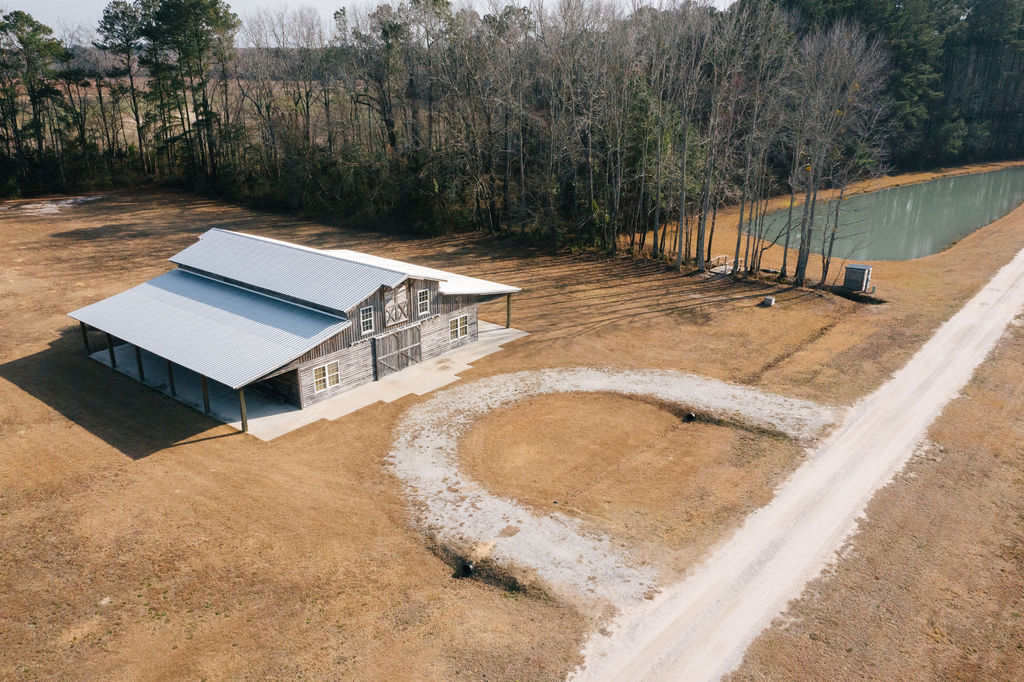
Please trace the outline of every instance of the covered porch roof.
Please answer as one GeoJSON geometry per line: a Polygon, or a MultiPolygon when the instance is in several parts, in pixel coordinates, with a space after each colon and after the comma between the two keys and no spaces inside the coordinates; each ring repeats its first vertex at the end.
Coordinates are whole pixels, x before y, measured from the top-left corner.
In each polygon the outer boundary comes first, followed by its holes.
{"type": "Polygon", "coordinates": [[[285,365],[352,324],[347,319],[318,311],[181,270],[175,270],[121,293],[70,313],[72,318],[216,381],[238,389],[285,365]]]}

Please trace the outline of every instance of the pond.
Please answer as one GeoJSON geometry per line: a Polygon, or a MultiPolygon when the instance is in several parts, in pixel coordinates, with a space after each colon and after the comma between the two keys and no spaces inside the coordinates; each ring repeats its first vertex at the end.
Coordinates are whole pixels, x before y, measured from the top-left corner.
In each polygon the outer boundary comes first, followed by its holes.
{"type": "MultiPolygon", "coordinates": [[[[926,182],[857,195],[844,200],[840,209],[839,230],[833,252],[833,258],[855,260],[906,260],[936,253],[981,227],[1005,215],[1024,201],[1024,165],[990,172],[953,176],[926,182]]],[[[834,219],[835,202],[818,202],[812,251],[820,254],[826,217],[834,219]]],[[[766,215],[766,234],[772,236],[784,232],[788,216],[788,208],[766,215]]],[[[793,210],[794,229],[791,245],[795,248],[798,237],[801,206],[793,210]]]]}

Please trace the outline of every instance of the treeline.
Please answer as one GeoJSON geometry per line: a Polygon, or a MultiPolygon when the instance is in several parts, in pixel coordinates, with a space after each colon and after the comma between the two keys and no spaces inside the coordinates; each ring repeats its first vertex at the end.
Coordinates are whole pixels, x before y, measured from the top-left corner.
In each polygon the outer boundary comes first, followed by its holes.
{"type": "MultiPolygon", "coordinates": [[[[1001,77],[999,94],[958,64],[949,66],[950,78],[988,92],[989,99],[954,117],[930,113],[944,76],[920,75],[931,90],[904,88],[901,74],[920,71],[913,48],[902,50],[883,24],[866,22],[855,4],[742,0],[724,12],[692,1],[622,12],[610,3],[566,0],[554,11],[508,7],[495,12],[453,11],[446,0],[412,0],[353,17],[340,10],[329,23],[309,8],[261,11],[241,21],[222,0],[113,0],[93,35],[56,37],[24,11],[9,12],[0,19],[0,180],[5,195],[144,181],[178,182],[262,205],[306,210],[366,224],[432,233],[473,228],[521,233],[556,244],[569,240],[604,250],[635,249],[672,262],[706,268],[719,207],[739,203],[742,229],[728,260],[734,271],[757,270],[762,251],[776,241],[798,248],[798,263],[785,265],[802,284],[811,250],[820,251],[827,277],[829,242],[811,243],[819,189],[838,188],[880,169],[892,147],[906,163],[970,160],[1020,152],[1024,121],[991,124],[1020,103],[1020,73],[1000,71],[1016,53],[1016,37],[980,60],[1001,77]],[[766,198],[782,191],[804,200],[783,232],[768,235],[764,220],[766,198]],[[943,152],[922,154],[934,138],[929,126],[947,126],[943,152]]],[[[969,26],[978,13],[966,12],[958,21],[969,26]]],[[[1019,8],[1021,2],[975,3],[1019,8]]]]}
{"type": "Polygon", "coordinates": [[[898,168],[907,169],[1024,157],[1024,2],[1016,0],[781,0],[781,4],[799,13],[812,24],[829,23],[841,18],[855,22],[872,38],[878,38],[890,56],[891,68],[886,90],[893,104],[894,126],[889,141],[893,162],[898,168]]]}

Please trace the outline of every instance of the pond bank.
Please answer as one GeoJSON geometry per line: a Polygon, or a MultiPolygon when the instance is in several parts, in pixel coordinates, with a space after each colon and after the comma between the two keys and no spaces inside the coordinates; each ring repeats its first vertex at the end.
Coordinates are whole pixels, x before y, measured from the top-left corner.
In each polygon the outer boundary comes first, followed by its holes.
{"type": "MultiPolygon", "coordinates": [[[[851,184],[846,193],[846,197],[853,197],[888,189],[924,183],[939,179],[964,175],[985,173],[1024,165],[1024,160],[977,164],[892,175],[886,175],[851,184]]],[[[739,216],[739,205],[732,205],[721,209],[718,213],[710,251],[712,256],[727,255],[731,259],[735,249],[739,216]]],[[[763,255],[762,268],[780,269],[783,258],[783,250],[780,244],[772,247],[763,255]]],[[[790,196],[786,194],[770,198],[765,209],[769,212],[789,209],[790,196]]],[[[820,257],[813,253],[807,267],[808,282],[817,282],[821,273],[820,257]]],[[[838,197],[838,190],[824,190],[819,193],[819,202],[825,202],[838,197]]],[[[791,247],[788,262],[788,269],[792,274],[792,268],[796,261],[796,249],[791,247]]],[[[794,211],[803,206],[803,197],[798,195],[794,203],[794,211]]],[[[675,230],[675,223],[669,223],[669,230],[675,230]]],[[[648,233],[648,245],[653,234],[648,233]]],[[[623,247],[628,246],[628,240],[624,240],[623,247]]],[[[860,262],[873,263],[869,259],[860,262]]],[[[670,231],[669,240],[674,235],[670,231]]]]}

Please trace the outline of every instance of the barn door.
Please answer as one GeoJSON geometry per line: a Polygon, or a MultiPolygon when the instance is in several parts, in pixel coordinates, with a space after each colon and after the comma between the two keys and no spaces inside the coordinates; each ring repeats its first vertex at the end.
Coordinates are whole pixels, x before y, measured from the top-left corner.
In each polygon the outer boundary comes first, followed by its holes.
{"type": "Polygon", "coordinates": [[[421,361],[420,328],[418,325],[376,338],[377,375],[378,379],[417,363],[421,361]]]}

